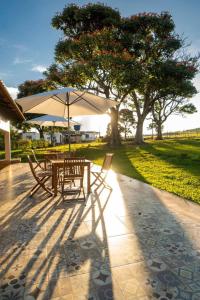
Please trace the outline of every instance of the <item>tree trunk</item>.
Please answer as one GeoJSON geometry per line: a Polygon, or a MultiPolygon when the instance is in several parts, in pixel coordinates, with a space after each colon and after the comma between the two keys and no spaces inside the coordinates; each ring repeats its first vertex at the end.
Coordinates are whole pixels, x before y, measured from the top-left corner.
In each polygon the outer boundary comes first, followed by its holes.
{"type": "Polygon", "coordinates": [[[42,127],[38,127],[38,130],[40,135],[40,139],[44,139],[44,135],[43,128],[42,127]]]}
{"type": "Polygon", "coordinates": [[[110,144],[113,148],[114,147],[121,145],[120,132],[119,134],[118,125],[118,109],[116,108],[111,108],[111,137],[110,144]]]}
{"type": "Polygon", "coordinates": [[[125,142],[127,139],[127,129],[125,125],[125,142]]]}
{"type": "Polygon", "coordinates": [[[143,135],[143,126],[144,120],[145,119],[142,118],[138,119],[136,130],[135,141],[135,142],[138,146],[139,145],[143,143],[144,142],[143,135]]]}
{"type": "Polygon", "coordinates": [[[163,123],[159,122],[157,124],[157,135],[156,139],[158,140],[162,140],[163,139],[162,132],[162,124],[163,123]]]}

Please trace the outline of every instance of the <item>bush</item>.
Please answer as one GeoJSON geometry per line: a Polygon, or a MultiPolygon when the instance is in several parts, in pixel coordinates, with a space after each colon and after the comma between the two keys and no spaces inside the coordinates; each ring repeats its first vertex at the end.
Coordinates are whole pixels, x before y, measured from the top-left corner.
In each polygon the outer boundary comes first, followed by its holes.
{"type": "Polygon", "coordinates": [[[21,139],[17,141],[17,148],[22,150],[26,150],[31,148],[31,143],[32,145],[31,140],[27,140],[21,139]]]}
{"type": "Polygon", "coordinates": [[[45,148],[49,146],[49,142],[45,140],[42,139],[38,140],[28,140],[20,139],[14,143],[12,144],[15,144],[13,148],[13,149],[17,149],[26,150],[32,148],[36,149],[39,148],[45,148]]]}
{"type": "Polygon", "coordinates": [[[43,139],[39,139],[41,140],[33,140],[32,143],[32,148],[36,149],[37,148],[45,148],[49,146],[49,142],[43,139]]]}
{"type": "Polygon", "coordinates": [[[4,139],[3,134],[0,133],[0,150],[4,150],[5,146],[4,145],[4,139]]]}

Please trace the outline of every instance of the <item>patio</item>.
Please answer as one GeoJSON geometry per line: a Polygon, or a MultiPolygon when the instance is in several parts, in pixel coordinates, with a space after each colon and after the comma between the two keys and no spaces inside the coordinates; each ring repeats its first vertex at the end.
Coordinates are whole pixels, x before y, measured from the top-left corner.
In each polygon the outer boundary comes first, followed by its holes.
{"type": "Polygon", "coordinates": [[[180,299],[195,300],[200,299],[200,244],[199,233],[200,225],[200,207],[166,192],[160,191],[145,184],[122,175],[111,172],[108,179],[113,188],[112,192],[106,188],[93,191],[86,203],[61,201],[60,196],[52,198],[40,193],[32,198],[28,196],[28,190],[33,186],[33,180],[27,164],[16,164],[8,166],[0,171],[0,226],[1,230],[0,243],[1,256],[0,260],[1,278],[0,299],[25,299],[29,300],[40,299],[75,299],[117,299],[140,300],[154,299],[165,300],[180,299]]]}

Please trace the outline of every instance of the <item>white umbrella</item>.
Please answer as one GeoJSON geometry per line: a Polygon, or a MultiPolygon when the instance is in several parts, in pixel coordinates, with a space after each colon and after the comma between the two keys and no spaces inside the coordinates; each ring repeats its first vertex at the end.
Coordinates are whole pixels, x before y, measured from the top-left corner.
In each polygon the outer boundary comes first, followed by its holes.
{"type": "MultiPolygon", "coordinates": [[[[45,116],[41,116],[27,121],[25,122],[31,124],[36,124],[40,126],[51,127],[68,127],[68,119],[61,117],[49,115],[43,115],[45,116]]],[[[80,124],[79,123],[72,120],[70,120],[69,123],[70,127],[76,125],[80,124]]]]}
{"type": "MultiPolygon", "coordinates": [[[[79,91],[73,88],[65,88],[61,89],[55,90],[25,97],[17,100],[17,102],[22,108],[24,113],[32,113],[54,115],[68,118],[69,123],[69,118],[77,116],[88,115],[102,114],[106,112],[110,108],[116,106],[118,103],[115,101],[108,99],[86,92],[79,91]]],[[[69,138],[69,151],[70,149],[70,136],[69,138]]]]}

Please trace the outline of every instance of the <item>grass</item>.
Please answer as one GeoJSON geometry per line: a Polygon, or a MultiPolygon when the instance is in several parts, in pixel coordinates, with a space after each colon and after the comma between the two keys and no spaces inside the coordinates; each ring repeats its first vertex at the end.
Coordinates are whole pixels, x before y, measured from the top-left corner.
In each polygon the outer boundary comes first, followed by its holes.
{"type": "MultiPolygon", "coordinates": [[[[200,203],[200,139],[177,139],[175,140],[151,141],[139,147],[134,145],[126,144],[116,149],[111,149],[115,154],[113,164],[113,168],[115,171],[150,184],[156,187],[173,193],[198,203],[200,203]]],[[[92,160],[101,166],[105,152],[111,151],[105,143],[92,143],[90,144],[76,144],[72,145],[72,150],[76,149],[79,155],[92,160]]],[[[13,152],[13,157],[17,157],[21,156],[24,161],[25,153],[26,152],[13,152]]],[[[58,146],[54,149],[66,152],[67,146],[58,146]]],[[[37,150],[38,155],[42,157],[43,150],[37,150]]]]}

